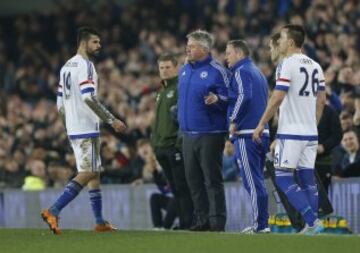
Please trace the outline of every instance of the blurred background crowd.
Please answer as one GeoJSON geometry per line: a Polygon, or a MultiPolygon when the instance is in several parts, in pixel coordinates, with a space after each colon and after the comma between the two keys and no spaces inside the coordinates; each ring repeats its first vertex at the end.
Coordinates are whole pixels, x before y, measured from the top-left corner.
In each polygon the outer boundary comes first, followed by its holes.
{"type": "MultiPolygon", "coordinates": [[[[223,62],[226,42],[232,39],[241,38],[247,40],[253,51],[252,57],[268,79],[270,87],[273,87],[275,66],[271,63],[268,45],[270,35],[287,23],[303,24],[308,34],[304,52],[319,63],[324,69],[330,106],[335,109],[343,131],[355,130],[344,135],[341,146],[335,148],[336,159],[332,164],[334,175],[340,175],[350,163],[360,170],[360,155],[358,138],[360,121],[360,38],[360,2],[353,0],[250,0],[175,0],[133,0],[122,6],[112,1],[100,1],[95,5],[90,1],[63,1],[59,0],[55,11],[46,11],[0,17],[0,187],[10,187],[27,189],[43,189],[47,187],[62,187],[75,173],[75,160],[63,126],[56,109],[56,90],[60,68],[76,52],[76,31],[79,26],[86,25],[97,27],[101,33],[102,52],[95,62],[100,81],[99,98],[111,111],[125,121],[128,127],[126,133],[118,135],[104,125],[102,129],[102,160],[105,170],[102,177],[102,183],[137,183],[151,182],[151,159],[147,158],[149,152],[138,150],[136,144],[139,140],[149,138],[151,124],[154,117],[155,96],[160,84],[156,61],[159,54],[170,50],[179,54],[180,59],[184,59],[186,34],[198,28],[206,29],[215,35],[216,43],[212,55],[223,62]]],[[[224,178],[229,181],[236,181],[238,177],[232,157],[233,153],[232,146],[228,143],[224,151],[224,178]]]]}

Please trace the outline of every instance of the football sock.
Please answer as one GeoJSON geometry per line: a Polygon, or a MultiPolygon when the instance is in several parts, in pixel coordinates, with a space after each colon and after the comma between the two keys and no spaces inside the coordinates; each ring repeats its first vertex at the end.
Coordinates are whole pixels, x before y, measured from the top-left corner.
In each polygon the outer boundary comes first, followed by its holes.
{"type": "Polygon", "coordinates": [[[309,226],[313,226],[316,219],[316,217],[313,212],[305,193],[295,181],[294,177],[292,172],[277,170],[276,173],[276,182],[279,188],[284,192],[292,206],[302,215],[305,221],[309,226]]]}
{"type": "Polygon", "coordinates": [[[314,169],[300,168],[297,171],[298,178],[299,180],[299,184],[305,193],[307,197],[307,199],[315,215],[317,216],[318,208],[318,192],[317,185],[315,181],[314,169]]]}
{"type": "Polygon", "coordinates": [[[101,190],[99,189],[94,189],[89,191],[91,207],[92,207],[93,212],[96,222],[96,224],[104,224],[105,222],[102,215],[102,199],[101,190]]]}
{"type": "Polygon", "coordinates": [[[65,187],[64,191],[50,208],[49,210],[53,215],[58,216],[62,209],[72,201],[79,193],[82,190],[83,186],[77,182],[73,180],[71,180],[65,187]]]}

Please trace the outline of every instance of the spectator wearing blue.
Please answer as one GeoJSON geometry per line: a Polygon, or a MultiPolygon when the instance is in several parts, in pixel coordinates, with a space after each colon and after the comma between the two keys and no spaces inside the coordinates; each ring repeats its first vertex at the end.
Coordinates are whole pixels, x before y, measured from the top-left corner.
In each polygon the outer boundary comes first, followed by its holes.
{"type": "Polygon", "coordinates": [[[224,147],[225,137],[227,130],[226,114],[227,102],[227,89],[229,82],[227,70],[211,57],[210,51],[213,45],[214,40],[212,35],[206,31],[198,30],[187,35],[187,45],[186,49],[187,57],[187,62],[182,68],[179,73],[178,117],[180,129],[183,134],[183,153],[186,177],[193,200],[195,216],[194,214],[193,226],[189,230],[196,231],[224,231],[226,220],[226,210],[224,189],[222,173],[222,154],[224,147]]]}
{"type": "Polygon", "coordinates": [[[236,159],[240,170],[240,174],[243,180],[245,188],[250,195],[253,214],[253,225],[242,232],[246,233],[257,233],[270,232],[268,225],[268,195],[265,187],[263,171],[265,163],[265,156],[268,150],[269,140],[269,130],[267,124],[260,144],[253,141],[251,137],[265,110],[267,104],[268,94],[268,85],[267,80],[250,58],[250,51],[246,42],[242,40],[232,40],[227,43],[225,58],[232,73],[228,96],[229,100],[228,113],[230,122],[229,131],[231,139],[234,143],[236,159]]]}

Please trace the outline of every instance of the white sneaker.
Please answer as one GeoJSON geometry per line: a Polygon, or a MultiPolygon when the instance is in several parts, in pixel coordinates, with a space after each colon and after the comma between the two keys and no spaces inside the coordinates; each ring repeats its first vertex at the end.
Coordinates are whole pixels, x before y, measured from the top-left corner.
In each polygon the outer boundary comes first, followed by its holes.
{"type": "Polygon", "coordinates": [[[255,232],[254,233],[254,229],[251,225],[250,227],[247,227],[240,232],[243,234],[254,234],[255,232]]]}
{"type": "Polygon", "coordinates": [[[322,233],[324,231],[324,227],[319,219],[317,219],[314,223],[314,225],[313,226],[309,226],[307,223],[305,226],[299,233],[299,234],[310,235],[316,235],[322,233]]]}
{"type": "Polygon", "coordinates": [[[241,231],[241,233],[246,234],[253,234],[257,233],[261,234],[270,233],[271,231],[269,227],[268,229],[268,227],[261,230],[256,231],[253,227],[249,227],[245,228],[245,229],[241,231]]]}
{"type": "Polygon", "coordinates": [[[255,233],[261,233],[259,234],[266,233],[270,233],[271,231],[269,227],[265,228],[261,230],[259,230],[255,233]]]}

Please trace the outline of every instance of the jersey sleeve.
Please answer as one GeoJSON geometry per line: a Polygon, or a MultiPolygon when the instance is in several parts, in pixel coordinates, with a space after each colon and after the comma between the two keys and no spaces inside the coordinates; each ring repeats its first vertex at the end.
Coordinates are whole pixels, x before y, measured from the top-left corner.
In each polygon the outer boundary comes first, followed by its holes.
{"type": "Polygon", "coordinates": [[[84,95],[90,93],[90,94],[95,92],[94,72],[94,68],[92,63],[90,61],[86,61],[86,63],[81,64],[79,67],[78,71],[79,75],[78,77],[81,95],[84,95]]]}
{"type": "Polygon", "coordinates": [[[323,71],[321,67],[319,66],[321,65],[318,65],[319,71],[319,78],[318,76],[319,82],[318,91],[325,91],[325,79],[323,71]]]}
{"type": "Polygon", "coordinates": [[[286,61],[284,61],[278,65],[276,72],[276,84],[275,89],[277,90],[288,91],[289,87],[290,87],[291,75],[291,69],[288,61],[284,60],[286,61]]]}

